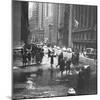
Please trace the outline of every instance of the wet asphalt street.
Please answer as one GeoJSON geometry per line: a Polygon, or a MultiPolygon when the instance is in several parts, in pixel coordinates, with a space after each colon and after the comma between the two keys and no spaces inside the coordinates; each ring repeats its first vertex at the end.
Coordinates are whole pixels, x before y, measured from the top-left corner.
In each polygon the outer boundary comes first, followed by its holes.
{"type": "MultiPolygon", "coordinates": [[[[50,64],[50,58],[49,60],[46,54],[43,59],[42,64],[38,65],[34,64],[34,63],[26,67],[23,67],[20,59],[15,60],[13,64],[14,68],[13,66],[13,98],[31,98],[51,97],[60,96],[67,96],[68,94],[68,89],[70,88],[74,88],[76,92],[77,91],[77,87],[78,73],[75,68],[75,66],[73,67],[71,73],[67,74],[66,75],[66,71],[63,72],[63,76],[61,78],[61,74],[58,67],[57,69],[56,67],[57,63],[57,59],[55,56],[53,68],[52,70],[50,64]],[[20,67],[17,67],[18,66],[20,67]]],[[[88,88],[88,91],[84,89],[82,92],[82,94],[96,94],[97,90],[96,81],[96,67],[95,63],[94,65],[92,64],[91,70],[91,74],[90,85],[85,87],[88,88]]],[[[84,63],[83,61],[82,63],[83,58],[80,63],[79,65],[83,65],[84,63]]],[[[88,62],[91,64],[89,61],[88,62]]],[[[76,93],[77,95],[77,92],[76,93]]]]}

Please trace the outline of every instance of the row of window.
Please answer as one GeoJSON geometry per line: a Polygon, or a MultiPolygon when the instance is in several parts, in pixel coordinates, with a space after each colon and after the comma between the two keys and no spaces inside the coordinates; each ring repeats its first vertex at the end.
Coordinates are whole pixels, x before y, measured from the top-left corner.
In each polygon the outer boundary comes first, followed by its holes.
{"type": "Polygon", "coordinates": [[[73,44],[73,48],[78,48],[76,49],[83,50],[81,49],[86,48],[86,45],[84,44],[85,45],[81,44],[73,44]]]}
{"type": "Polygon", "coordinates": [[[96,40],[96,35],[95,34],[87,33],[77,33],[73,34],[73,41],[82,40],[96,40]]]}
{"type": "Polygon", "coordinates": [[[89,44],[87,43],[83,44],[77,43],[73,43],[73,48],[75,49],[76,48],[80,50],[88,48],[97,48],[96,44],[95,43],[89,44]]]}

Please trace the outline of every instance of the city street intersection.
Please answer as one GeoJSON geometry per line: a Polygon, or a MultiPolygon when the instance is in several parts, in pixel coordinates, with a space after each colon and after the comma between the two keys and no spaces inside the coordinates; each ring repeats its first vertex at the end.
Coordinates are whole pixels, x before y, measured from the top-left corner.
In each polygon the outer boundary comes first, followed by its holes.
{"type": "MultiPolygon", "coordinates": [[[[34,63],[25,67],[22,66],[22,63],[20,59],[19,60],[15,60],[13,70],[13,83],[14,81],[13,88],[13,93],[14,93],[13,97],[16,98],[33,98],[48,97],[63,96],[67,96],[69,88],[71,88],[75,89],[76,92],[77,90],[78,71],[76,69],[77,66],[72,66],[72,72],[66,75],[66,71],[63,72],[63,77],[61,77],[61,74],[59,70],[59,67],[56,68],[57,62],[57,57],[54,58],[54,62],[53,69],[51,69],[50,60],[50,58],[49,60],[46,54],[43,59],[42,64],[38,65],[34,63]]],[[[82,94],[96,94],[96,75],[96,63],[93,59],[85,58],[81,56],[80,58],[80,62],[79,66],[87,65],[87,64],[91,65],[91,74],[90,83],[88,89],[90,91],[88,91],[84,89],[82,92],[82,94]]]]}

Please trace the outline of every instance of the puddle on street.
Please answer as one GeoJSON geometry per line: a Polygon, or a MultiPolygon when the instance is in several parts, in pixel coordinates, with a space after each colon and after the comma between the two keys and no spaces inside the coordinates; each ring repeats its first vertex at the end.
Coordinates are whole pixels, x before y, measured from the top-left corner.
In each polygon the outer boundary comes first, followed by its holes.
{"type": "Polygon", "coordinates": [[[24,93],[23,96],[25,93],[25,91],[29,91],[28,94],[26,92],[26,95],[31,94],[34,96],[37,94],[39,96],[40,93],[42,97],[45,93],[45,97],[48,94],[49,95],[53,93],[54,93],[55,96],[60,95],[67,94],[66,91],[67,93],[68,86],[68,82],[67,78],[66,80],[64,80],[61,78],[59,78],[57,77],[58,71],[54,69],[53,70],[51,69],[43,70],[40,68],[35,72],[27,73],[25,72],[21,73],[23,72],[19,73],[14,73],[13,77],[14,79],[13,84],[14,82],[13,86],[13,90],[14,94],[18,94],[23,92],[24,93]],[[19,88],[18,86],[19,84],[19,88]],[[66,86],[67,84],[67,88],[66,86]]]}

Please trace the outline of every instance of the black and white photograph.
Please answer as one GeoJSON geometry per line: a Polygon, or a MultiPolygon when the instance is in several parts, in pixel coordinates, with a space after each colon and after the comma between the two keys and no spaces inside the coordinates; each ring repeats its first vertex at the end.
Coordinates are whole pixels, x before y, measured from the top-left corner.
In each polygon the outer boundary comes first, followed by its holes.
{"type": "Polygon", "coordinates": [[[46,98],[63,97],[76,96],[93,95],[97,95],[97,76],[98,63],[97,54],[98,56],[97,37],[98,35],[97,30],[98,26],[97,21],[97,12],[99,6],[95,5],[75,4],[65,3],[43,2],[35,1],[26,1],[12,0],[12,100],[29,99],[46,98]]]}

